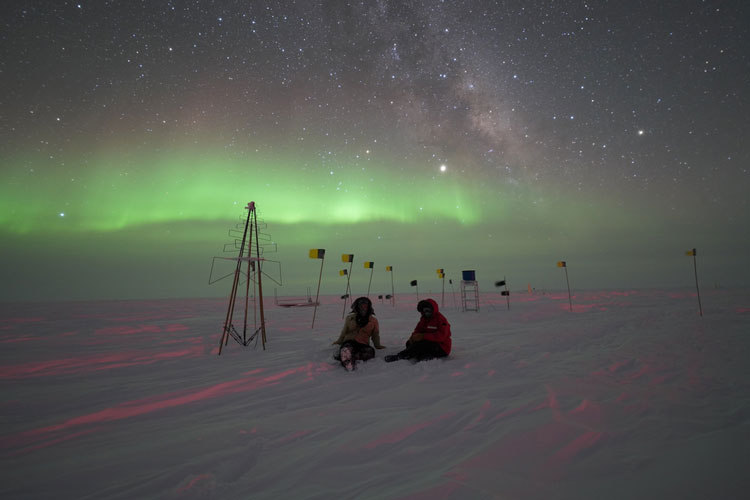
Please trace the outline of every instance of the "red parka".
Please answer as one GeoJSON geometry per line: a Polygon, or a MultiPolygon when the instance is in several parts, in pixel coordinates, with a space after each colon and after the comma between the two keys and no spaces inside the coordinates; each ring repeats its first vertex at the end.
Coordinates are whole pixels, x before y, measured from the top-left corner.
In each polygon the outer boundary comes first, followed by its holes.
{"type": "Polygon", "coordinates": [[[446,354],[450,354],[452,345],[451,338],[451,332],[450,325],[446,318],[440,313],[437,303],[431,299],[424,299],[430,303],[433,309],[433,314],[429,320],[422,316],[416,326],[413,333],[419,333],[423,334],[423,339],[437,343],[446,354]]]}

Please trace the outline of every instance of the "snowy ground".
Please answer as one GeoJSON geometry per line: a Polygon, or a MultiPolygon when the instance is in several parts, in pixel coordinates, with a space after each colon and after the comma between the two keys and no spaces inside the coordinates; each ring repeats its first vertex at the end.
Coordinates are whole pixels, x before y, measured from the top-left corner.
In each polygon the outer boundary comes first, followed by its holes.
{"type": "Polygon", "coordinates": [[[702,293],[704,317],[699,317],[696,296],[688,291],[636,291],[576,293],[569,313],[567,294],[513,295],[510,311],[500,296],[484,294],[480,312],[459,312],[448,293],[443,311],[452,324],[454,351],[446,361],[383,363],[382,356],[398,351],[418,319],[415,296],[401,296],[396,308],[375,301],[385,349],[350,374],[333,361],[331,344],[341,330],[341,300],[326,296],[311,330],[312,308],[281,308],[266,300],[267,350],[230,343],[216,356],[226,300],[92,302],[0,304],[0,498],[35,498],[253,498],[516,499],[539,498],[744,498],[750,488],[750,296],[749,290],[707,290],[702,293]]]}

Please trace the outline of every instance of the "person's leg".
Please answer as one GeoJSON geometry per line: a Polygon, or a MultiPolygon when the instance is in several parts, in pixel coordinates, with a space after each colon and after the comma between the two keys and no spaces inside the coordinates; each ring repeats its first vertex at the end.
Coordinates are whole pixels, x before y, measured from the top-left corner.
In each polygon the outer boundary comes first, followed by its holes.
{"type": "Polygon", "coordinates": [[[415,356],[414,347],[417,343],[411,343],[407,348],[395,354],[385,356],[384,359],[387,362],[391,362],[396,361],[402,359],[411,359],[415,356]]]}
{"type": "Polygon", "coordinates": [[[355,345],[355,359],[357,360],[366,361],[375,357],[375,349],[368,345],[363,344],[356,342],[355,345]]]}
{"type": "Polygon", "coordinates": [[[408,348],[400,352],[396,355],[397,359],[412,359],[419,361],[448,356],[439,346],[436,342],[422,340],[411,344],[408,348]]]}

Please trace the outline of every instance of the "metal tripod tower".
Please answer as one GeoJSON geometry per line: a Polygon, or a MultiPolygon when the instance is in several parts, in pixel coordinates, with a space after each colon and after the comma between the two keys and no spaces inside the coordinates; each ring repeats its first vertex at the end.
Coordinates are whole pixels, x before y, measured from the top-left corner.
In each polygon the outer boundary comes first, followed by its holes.
{"type": "Polygon", "coordinates": [[[266,337],[262,288],[262,261],[258,230],[257,214],[254,202],[250,201],[246,208],[248,212],[238,256],[229,301],[218,352],[220,356],[223,346],[227,344],[230,335],[239,343],[244,346],[254,339],[257,334],[261,333],[262,346],[265,351],[266,337]],[[250,293],[249,289],[253,274],[257,279],[260,319],[260,327],[248,338],[247,334],[248,308],[250,293]],[[244,263],[246,263],[246,293],[245,297],[242,338],[233,326],[233,319],[238,291],[244,263]]]}

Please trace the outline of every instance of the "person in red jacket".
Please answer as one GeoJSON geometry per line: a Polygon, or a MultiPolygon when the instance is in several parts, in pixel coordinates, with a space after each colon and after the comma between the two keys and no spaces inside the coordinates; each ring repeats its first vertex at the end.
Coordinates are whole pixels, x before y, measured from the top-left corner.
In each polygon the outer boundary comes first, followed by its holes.
{"type": "Polygon", "coordinates": [[[450,354],[452,345],[450,324],[447,320],[439,311],[437,303],[432,299],[426,299],[419,302],[417,308],[421,315],[420,319],[409,339],[406,343],[406,348],[397,354],[385,356],[384,361],[390,362],[402,359],[409,359],[420,361],[444,357],[450,354]]]}

